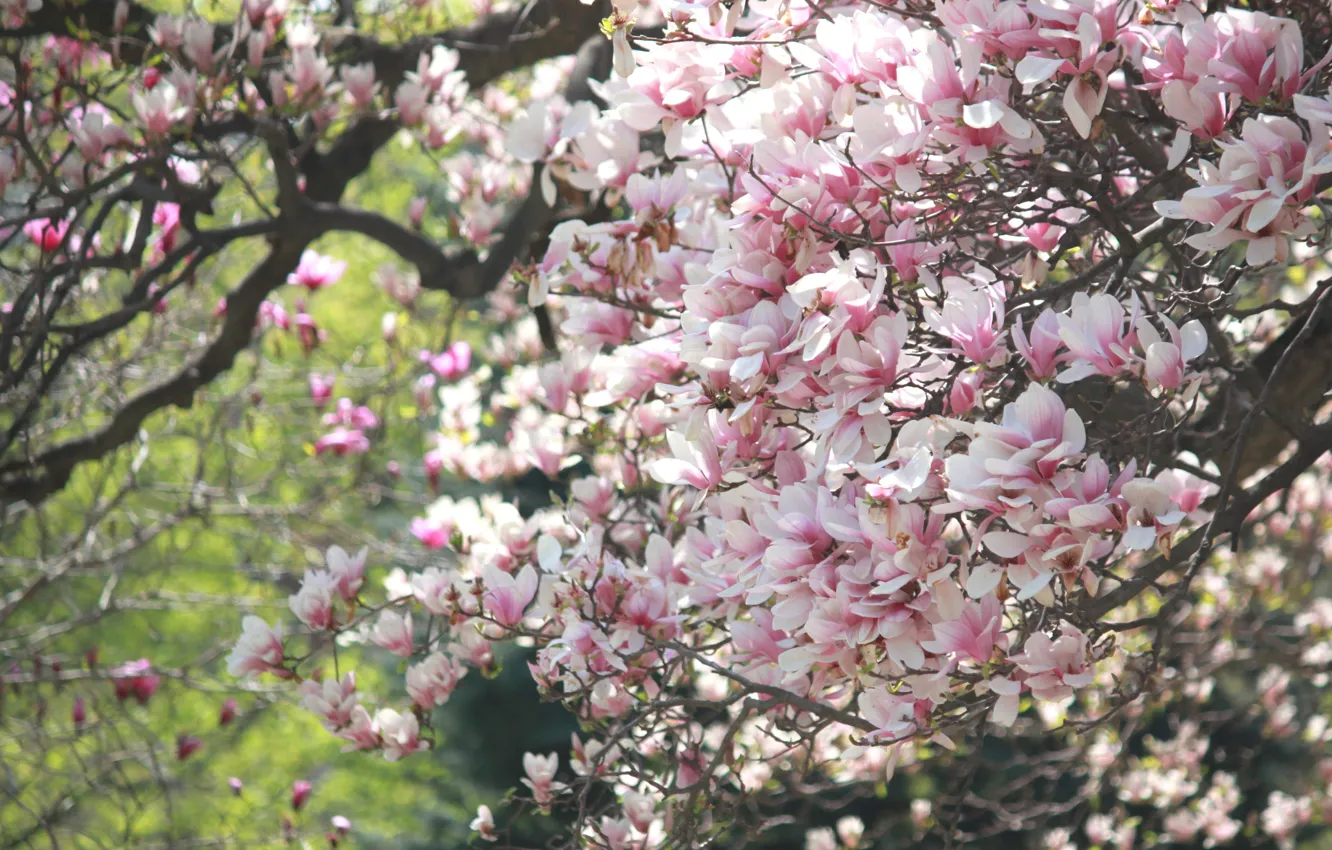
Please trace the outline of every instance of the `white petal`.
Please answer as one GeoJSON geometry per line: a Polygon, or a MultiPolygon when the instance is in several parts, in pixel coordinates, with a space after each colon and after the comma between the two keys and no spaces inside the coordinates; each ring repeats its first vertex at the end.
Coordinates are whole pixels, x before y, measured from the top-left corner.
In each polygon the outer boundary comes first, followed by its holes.
{"type": "Polygon", "coordinates": [[[1019,62],[1015,69],[1016,79],[1025,86],[1032,86],[1049,80],[1063,64],[1064,60],[1060,58],[1045,58],[1033,54],[1025,57],[1019,62]]]}

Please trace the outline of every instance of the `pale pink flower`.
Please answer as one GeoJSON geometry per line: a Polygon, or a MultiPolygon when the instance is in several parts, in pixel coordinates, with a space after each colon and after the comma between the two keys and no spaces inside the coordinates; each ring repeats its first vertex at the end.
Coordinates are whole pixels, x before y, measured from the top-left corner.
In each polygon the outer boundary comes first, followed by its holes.
{"type": "Polygon", "coordinates": [[[346,603],[354,601],[362,585],[368,548],[363,548],[354,555],[350,555],[339,546],[333,545],[326,551],[325,560],[328,571],[335,580],[337,592],[346,603]]]}
{"type": "Polygon", "coordinates": [[[164,81],[159,83],[148,92],[133,91],[130,95],[131,104],[147,139],[151,141],[163,138],[184,121],[190,112],[189,108],[178,103],[179,96],[175,86],[164,81]]]}
{"type": "Polygon", "coordinates": [[[1089,663],[1089,648],[1086,636],[1070,624],[1064,622],[1060,627],[1060,638],[1053,640],[1043,633],[1035,633],[1028,638],[1021,653],[1010,658],[1027,676],[1025,683],[1037,698],[1049,701],[1060,700],[1072,695],[1075,688],[1086,686],[1094,680],[1094,673],[1089,663]]]}
{"type": "Polygon", "coordinates": [[[79,124],[71,129],[71,136],[86,161],[95,163],[101,161],[107,149],[129,143],[129,138],[127,132],[101,111],[89,111],[82,118],[79,124]]]}
{"type": "Polygon", "coordinates": [[[430,91],[419,83],[408,80],[400,84],[394,94],[395,104],[399,111],[399,118],[405,126],[414,126],[420,123],[425,114],[429,101],[430,91]]]}
{"type": "Polygon", "coordinates": [[[234,676],[250,676],[265,672],[280,672],[284,658],[284,650],[282,645],[283,633],[281,625],[270,626],[260,617],[248,614],[242,621],[243,630],[227,660],[228,672],[234,676]]]}
{"type": "Polygon", "coordinates": [[[449,656],[436,651],[420,663],[409,667],[406,674],[406,689],[416,705],[427,710],[446,702],[466,670],[449,656]]]}
{"type": "Polygon", "coordinates": [[[1060,335],[1059,315],[1052,310],[1046,309],[1040,314],[1032,327],[1032,331],[1029,339],[1024,329],[1021,315],[1017,316],[1012,332],[1013,346],[1026,363],[1029,374],[1036,379],[1044,379],[1054,376],[1059,364],[1063,358],[1060,353],[1063,342],[1060,335]]]}
{"type": "Polygon", "coordinates": [[[517,577],[494,568],[487,568],[484,573],[484,584],[487,590],[482,600],[485,612],[502,626],[509,627],[516,626],[522,621],[524,612],[538,592],[539,580],[536,572],[529,563],[519,573],[517,577]]]}
{"type": "Polygon", "coordinates": [[[938,654],[956,653],[982,664],[990,660],[995,648],[1002,640],[1001,605],[994,595],[988,593],[980,602],[966,602],[961,616],[956,620],[932,624],[935,639],[921,643],[926,650],[938,654]]]}
{"type": "Polygon", "coordinates": [[[558,753],[553,753],[543,756],[528,752],[523,754],[523,765],[525,776],[522,782],[532,790],[534,801],[542,808],[548,808],[555,795],[565,788],[564,784],[554,781],[558,766],[558,753]]]}
{"type": "Polygon", "coordinates": [[[371,635],[371,640],[377,645],[399,656],[410,657],[414,650],[414,639],[411,613],[400,614],[389,607],[381,612],[371,635]]]}
{"type": "Polygon", "coordinates": [[[375,79],[375,71],[372,63],[368,62],[356,65],[345,65],[340,68],[339,75],[344,91],[355,106],[360,109],[367,109],[373,106],[374,99],[379,91],[379,86],[375,79]]]}
{"type": "Polygon", "coordinates": [[[322,681],[307,680],[301,684],[300,690],[302,707],[321,718],[321,722],[328,731],[335,732],[351,723],[355,712],[359,707],[359,697],[356,690],[356,680],[354,672],[349,672],[340,679],[326,679],[322,681]]]}
{"type": "Polygon", "coordinates": [[[493,842],[498,840],[495,830],[495,825],[491,811],[488,806],[482,805],[477,808],[477,816],[469,823],[469,828],[476,833],[484,840],[493,842]]]}
{"type": "Polygon", "coordinates": [[[287,283],[306,287],[311,293],[336,283],[346,271],[347,263],[328,256],[322,255],[308,249],[303,252],[297,269],[288,276],[287,283]]]}
{"type": "Polygon", "coordinates": [[[999,353],[1003,338],[1004,297],[1000,288],[992,286],[976,287],[958,278],[949,278],[944,281],[947,296],[941,312],[927,305],[924,311],[925,319],[930,328],[953,342],[954,348],[976,365],[990,365],[999,353]]]}
{"type": "Polygon", "coordinates": [[[328,629],[334,625],[333,600],[338,588],[338,581],[328,571],[316,570],[307,572],[298,593],[289,598],[289,607],[298,619],[308,627],[317,631],[328,629]]]}
{"type": "Polygon", "coordinates": [[[1189,174],[1200,184],[1177,201],[1157,201],[1156,211],[1167,218],[1192,220],[1210,226],[1210,230],[1190,236],[1185,242],[1202,251],[1216,252],[1238,241],[1247,241],[1246,262],[1253,266],[1286,259],[1289,251],[1287,237],[1309,235],[1314,225],[1302,209],[1315,191],[1318,176],[1332,172],[1332,150],[1328,150],[1328,130],[1324,124],[1311,125],[1312,140],[1307,142],[1299,125],[1286,118],[1265,115],[1245,120],[1239,140],[1216,142],[1223,152],[1217,163],[1204,160],[1189,174]]]}
{"type": "Polygon", "coordinates": [[[430,744],[420,739],[419,724],[414,714],[410,712],[399,713],[391,709],[386,708],[378,711],[374,719],[382,741],[385,759],[392,763],[414,753],[428,748],[430,744]]]}
{"type": "Polygon", "coordinates": [[[202,19],[192,19],[184,25],[182,36],[182,54],[191,61],[200,73],[207,75],[212,73],[216,60],[213,52],[214,36],[214,28],[212,24],[202,19]]]}
{"type": "Polygon", "coordinates": [[[351,454],[364,454],[370,450],[370,441],[361,430],[338,427],[329,433],[322,436],[315,442],[315,449],[316,455],[330,452],[336,456],[343,456],[351,454]]]}
{"type": "Polygon", "coordinates": [[[1057,317],[1060,337],[1067,348],[1071,365],[1058,375],[1059,383],[1072,383],[1094,374],[1116,376],[1135,360],[1134,350],[1140,305],[1135,295],[1131,301],[1131,310],[1127,315],[1122,304],[1112,296],[1101,292],[1090,296],[1080,291],[1074,295],[1069,313],[1057,317]]]}

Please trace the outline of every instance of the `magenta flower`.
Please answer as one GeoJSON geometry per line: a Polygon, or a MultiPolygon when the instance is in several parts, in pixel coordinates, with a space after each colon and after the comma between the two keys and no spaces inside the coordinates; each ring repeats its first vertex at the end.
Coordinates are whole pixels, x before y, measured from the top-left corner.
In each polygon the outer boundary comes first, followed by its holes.
{"type": "Polygon", "coordinates": [[[464,341],[456,341],[445,351],[438,354],[431,354],[425,350],[420,353],[420,359],[442,380],[453,380],[465,373],[469,369],[471,357],[471,349],[469,344],[464,341]]]}
{"type": "Polygon", "coordinates": [[[436,449],[427,452],[424,457],[423,462],[431,489],[437,492],[441,473],[444,465],[444,460],[442,454],[436,449]]]}
{"type": "Polygon", "coordinates": [[[367,430],[375,428],[379,425],[378,417],[367,406],[354,406],[350,399],[344,397],[338,401],[336,409],[323,417],[323,424],[328,425],[340,425],[357,430],[367,430]]]}
{"type": "Polygon", "coordinates": [[[299,264],[296,270],[288,276],[288,283],[305,287],[312,293],[337,282],[346,271],[347,263],[318,253],[312,250],[306,250],[302,254],[299,264]]]}
{"type": "Polygon", "coordinates": [[[176,754],[177,760],[181,761],[185,760],[194,753],[203,748],[204,745],[202,740],[196,736],[188,734],[182,734],[178,736],[176,744],[176,754]]]}
{"type": "Polygon", "coordinates": [[[218,722],[221,727],[230,724],[236,717],[238,708],[237,701],[233,698],[227,698],[220,709],[218,722]]]}
{"type": "Polygon", "coordinates": [[[316,408],[322,409],[327,403],[331,397],[335,381],[335,376],[311,373],[309,377],[309,386],[311,398],[316,408]]]}
{"type": "Polygon", "coordinates": [[[64,221],[55,221],[48,219],[36,219],[26,222],[23,226],[23,233],[44,253],[53,253],[63,244],[69,228],[69,223],[64,221]]]}
{"type": "Polygon", "coordinates": [[[331,432],[319,438],[315,444],[316,456],[329,451],[336,456],[344,456],[350,454],[364,454],[370,450],[370,442],[361,430],[350,430],[343,427],[338,427],[331,432]]]}
{"type": "Polygon", "coordinates": [[[422,517],[412,519],[411,532],[423,545],[430,549],[436,549],[448,546],[451,530],[422,517]]]}
{"type": "Polygon", "coordinates": [[[116,696],[118,700],[123,701],[132,695],[140,705],[146,704],[160,685],[160,677],[152,673],[151,663],[145,658],[122,665],[115,673],[113,681],[116,696]]]}
{"type": "Polygon", "coordinates": [[[312,786],[310,782],[305,780],[298,780],[293,783],[291,790],[291,805],[294,811],[298,811],[302,809],[311,794],[312,786]]]}

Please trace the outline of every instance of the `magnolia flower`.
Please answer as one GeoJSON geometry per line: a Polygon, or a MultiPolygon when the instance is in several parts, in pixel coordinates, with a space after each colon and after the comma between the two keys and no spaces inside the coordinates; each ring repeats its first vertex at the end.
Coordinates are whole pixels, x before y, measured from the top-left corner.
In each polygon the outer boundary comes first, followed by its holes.
{"type": "Polygon", "coordinates": [[[421,362],[426,363],[435,374],[442,380],[453,380],[466,373],[470,366],[471,358],[471,347],[467,342],[459,340],[451,344],[448,349],[441,353],[435,354],[422,350],[419,355],[421,362]]]}
{"type": "Polygon", "coordinates": [[[284,650],[282,645],[283,633],[281,624],[270,626],[260,617],[248,614],[242,621],[243,631],[228,659],[228,672],[234,676],[250,676],[265,672],[281,672],[284,659],[284,650]]]}
{"type": "Polygon", "coordinates": [[[495,825],[491,811],[486,805],[480,805],[477,810],[477,816],[469,823],[469,828],[480,836],[484,840],[493,842],[499,840],[495,832],[495,825]]]}
{"type": "Polygon", "coordinates": [[[307,249],[303,252],[297,269],[288,276],[287,283],[294,285],[305,286],[311,293],[336,283],[346,271],[347,263],[307,249]]]}
{"type": "Polygon", "coordinates": [[[202,740],[194,735],[183,733],[177,736],[176,749],[176,757],[180,762],[185,760],[194,753],[203,748],[204,744],[202,740]]]}
{"type": "Polygon", "coordinates": [[[379,730],[385,758],[390,763],[429,747],[428,743],[419,738],[419,724],[415,715],[410,712],[399,713],[391,709],[384,708],[376,713],[374,721],[379,730]]]}
{"type": "Polygon", "coordinates": [[[189,114],[189,108],[178,104],[178,92],[173,84],[160,81],[150,92],[131,91],[130,100],[146,137],[151,141],[163,138],[189,114]]]}
{"type": "Polygon", "coordinates": [[[315,451],[316,455],[330,452],[337,456],[344,456],[350,454],[362,454],[368,452],[370,448],[370,442],[361,430],[338,427],[331,432],[319,438],[315,443],[315,451]]]}
{"type": "Polygon", "coordinates": [[[291,792],[291,805],[294,811],[298,811],[304,806],[310,795],[313,787],[309,781],[302,780],[298,780],[292,783],[291,792]]]}
{"type": "Polygon", "coordinates": [[[336,731],[350,723],[354,712],[359,702],[359,697],[356,691],[356,680],[354,672],[348,672],[340,680],[326,679],[322,681],[308,680],[302,683],[300,689],[302,707],[320,717],[322,724],[330,731],[336,731]]]}
{"type": "Polygon", "coordinates": [[[427,710],[446,702],[466,670],[450,657],[439,652],[434,652],[421,663],[409,667],[406,674],[406,687],[415,704],[427,710]]]}
{"type": "Polygon", "coordinates": [[[69,223],[65,221],[53,221],[49,219],[35,219],[27,222],[23,225],[23,233],[44,253],[53,253],[64,243],[69,229],[69,223]]]}
{"type": "Polygon", "coordinates": [[[375,80],[375,70],[372,63],[367,62],[356,65],[344,65],[339,70],[340,81],[348,97],[357,108],[364,109],[370,108],[380,88],[375,80]]]}
{"type": "Polygon", "coordinates": [[[107,149],[128,143],[129,138],[125,130],[109,118],[105,113],[98,111],[89,111],[83,117],[80,123],[71,129],[71,135],[85,160],[95,163],[101,161],[107,149]]]}
{"type": "Polygon", "coordinates": [[[487,589],[482,599],[485,612],[499,624],[506,627],[516,626],[522,621],[524,611],[536,595],[539,584],[538,574],[529,563],[519,573],[517,577],[489,566],[484,573],[484,584],[487,589]]]}
{"type": "Polygon", "coordinates": [[[322,408],[328,402],[331,397],[336,377],[312,372],[308,378],[311,399],[316,408],[322,408]]]}
{"type": "Polygon", "coordinates": [[[214,28],[212,24],[200,19],[192,19],[184,25],[182,36],[182,52],[194,65],[200,73],[207,75],[213,72],[215,59],[213,51],[214,37],[214,28]]]}
{"type": "Polygon", "coordinates": [[[1199,185],[1185,192],[1179,201],[1156,201],[1155,210],[1166,218],[1191,220],[1211,226],[1209,231],[1191,236],[1185,242],[1200,250],[1214,252],[1240,241],[1247,241],[1246,261],[1251,267],[1286,258],[1289,251],[1286,237],[1308,235],[1314,226],[1302,209],[1315,192],[1318,176],[1332,172],[1332,151],[1328,146],[1328,128],[1319,122],[1311,125],[1311,139],[1307,142],[1299,125],[1287,118],[1263,115],[1245,120],[1238,140],[1217,142],[1223,153],[1217,162],[1201,161],[1198,168],[1189,172],[1199,185]]]}
{"type": "Polygon", "coordinates": [[[1083,633],[1068,623],[1060,625],[1061,637],[1053,640],[1043,633],[1035,633],[1028,638],[1021,653],[1009,657],[1027,676],[1025,683],[1039,699],[1050,701],[1063,699],[1073,694],[1073,689],[1091,684],[1095,676],[1089,663],[1088,640],[1083,633]]]}
{"type": "Polygon", "coordinates": [[[319,570],[307,572],[298,593],[289,598],[289,607],[299,620],[311,629],[318,631],[328,629],[335,625],[332,603],[338,588],[338,581],[330,572],[319,570]]]}
{"type": "Polygon", "coordinates": [[[368,547],[364,547],[354,555],[350,555],[341,547],[334,545],[329,548],[325,555],[325,561],[329,572],[336,582],[336,590],[343,600],[350,603],[354,601],[362,585],[368,547]]]}
{"type": "Polygon", "coordinates": [[[132,695],[140,705],[147,704],[161,683],[161,677],[153,673],[151,662],[146,658],[124,664],[113,672],[113,686],[117,700],[122,702],[132,695]]]}
{"type": "Polygon", "coordinates": [[[382,611],[371,634],[371,640],[381,647],[403,657],[410,657],[414,650],[414,640],[411,613],[399,614],[390,608],[382,611]]]}

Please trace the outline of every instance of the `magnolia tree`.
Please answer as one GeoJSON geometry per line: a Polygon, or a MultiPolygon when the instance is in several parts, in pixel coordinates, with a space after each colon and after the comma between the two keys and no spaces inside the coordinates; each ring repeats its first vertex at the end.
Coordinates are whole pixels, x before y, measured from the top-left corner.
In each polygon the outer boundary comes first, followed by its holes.
{"type": "MultiPolygon", "coordinates": [[[[1327,700],[1332,602],[1325,598],[1332,349],[1326,192],[1332,185],[1332,16],[1320,0],[1246,4],[1088,0],[662,3],[610,8],[547,0],[390,45],[355,2],[324,10],[250,1],[232,23],[49,2],[7,4],[14,38],[66,32],[42,67],[34,41],[14,55],[4,179],[22,209],[10,238],[29,240],[5,323],[5,390],[14,401],[0,491],[13,504],[40,505],[82,465],[132,442],[144,420],[223,374],[261,325],[289,326],[307,348],[321,340],[308,313],[291,318],[269,296],[289,281],[320,298],[342,269],[308,247],[322,233],[350,230],[383,243],[416,267],[420,287],[486,299],[500,331],[484,352],[458,345],[423,353],[419,395],[440,417],[424,469],[493,486],[533,471],[570,481],[562,503],[533,511],[496,498],[438,500],[410,524],[423,568],[374,577],[374,556],[334,546],[288,600],[293,622],[248,615],[228,663],[233,675],[287,682],[342,746],[400,761],[436,744],[431,715],[470,671],[492,672],[498,641],[528,647],[534,686],[581,721],[569,753],[528,753],[522,788],[472,822],[480,840],[505,840],[515,811],[558,813],[566,846],[636,848],[803,839],[812,848],[1025,841],[1040,847],[1293,844],[1330,817],[1327,700]],[[383,144],[400,135],[448,158],[458,217],[436,232],[351,206],[342,196],[383,144]],[[173,345],[134,352],[98,344],[171,302],[199,262],[239,239],[264,240],[263,256],[217,305],[217,325],[174,323],[173,345]],[[366,695],[335,649],[363,642],[402,659],[402,686],[366,695]],[[212,196],[260,156],[271,171],[243,188],[258,213],[224,225],[202,226],[212,196]],[[580,48],[577,58],[541,66],[521,87],[489,86],[505,70],[580,48]],[[110,369],[115,403],[86,397],[75,382],[110,369]]],[[[350,402],[333,408],[318,449],[334,461],[369,451],[380,417],[350,402]]],[[[310,392],[327,401],[328,379],[314,373],[310,392]]]]}

